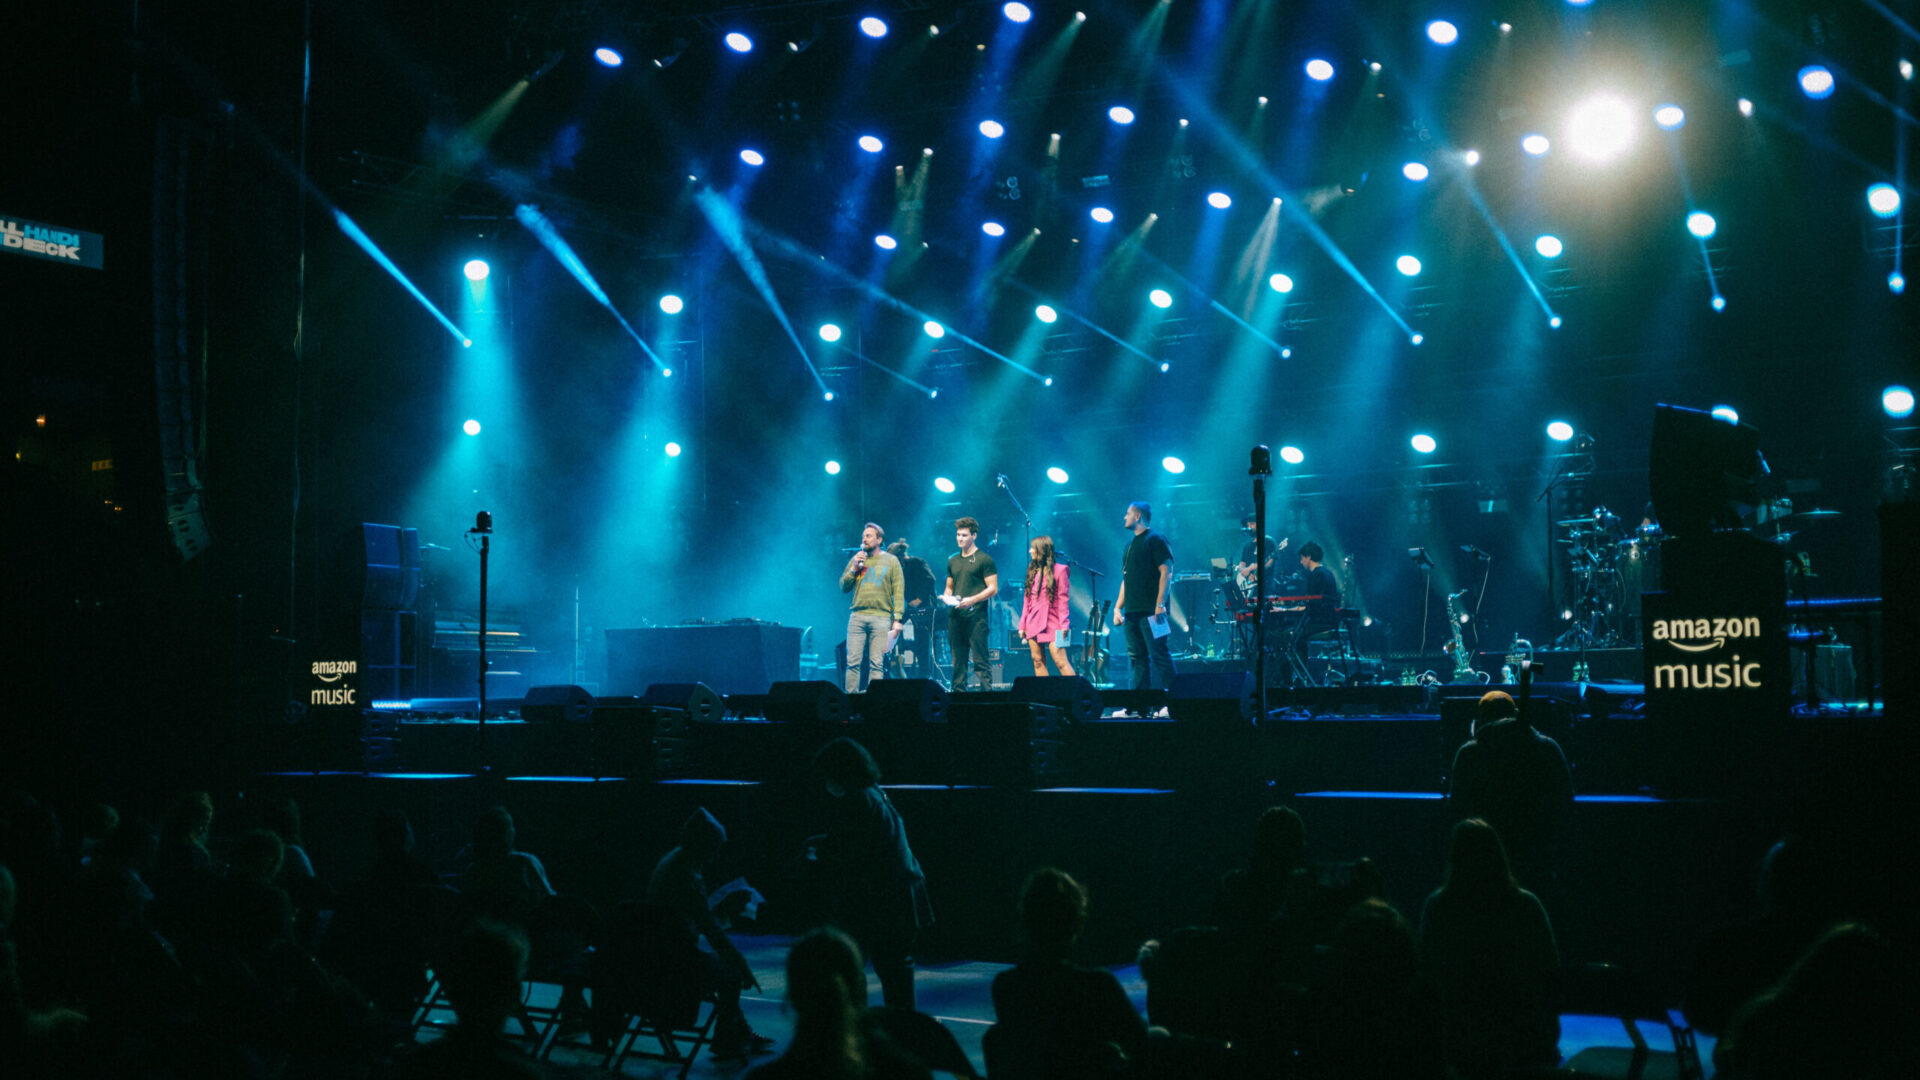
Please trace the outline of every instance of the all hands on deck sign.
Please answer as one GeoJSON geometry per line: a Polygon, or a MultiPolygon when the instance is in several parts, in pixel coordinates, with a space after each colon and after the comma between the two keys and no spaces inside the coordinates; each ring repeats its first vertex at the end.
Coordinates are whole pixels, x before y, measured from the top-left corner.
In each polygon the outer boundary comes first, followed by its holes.
{"type": "Polygon", "coordinates": [[[96,269],[103,269],[103,237],[98,234],[33,221],[6,214],[0,214],[0,251],[96,269]]]}

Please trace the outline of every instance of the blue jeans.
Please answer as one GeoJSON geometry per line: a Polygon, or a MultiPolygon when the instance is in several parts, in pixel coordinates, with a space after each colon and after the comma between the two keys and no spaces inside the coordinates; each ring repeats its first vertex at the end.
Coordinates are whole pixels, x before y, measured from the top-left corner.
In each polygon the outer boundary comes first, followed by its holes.
{"type": "Polygon", "coordinates": [[[1130,663],[1132,688],[1138,690],[1148,689],[1154,684],[1163,689],[1169,688],[1175,672],[1168,644],[1169,637],[1154,637],[1146,622],[1152,617],[1152,612],[1128,612],[1122,615],[1130,663]]]}
{"type": "Polygon", "coordinates": [[[869,681],[883,678],[883,662],[888,648],[892,621],[890,615],[855,612],[850,615],[847,634],[845,688],[849,694],[866,691],[869,681]]]}

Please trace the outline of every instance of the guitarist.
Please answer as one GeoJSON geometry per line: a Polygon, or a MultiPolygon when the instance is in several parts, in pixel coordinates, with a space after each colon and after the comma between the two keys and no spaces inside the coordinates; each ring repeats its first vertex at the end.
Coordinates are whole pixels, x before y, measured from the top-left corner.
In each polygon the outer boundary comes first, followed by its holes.
{"type": "Polygon", "coordinates": [[[1256,596],[1256,562],[1259,568],[1258,573],[1265,577],[1267,584],[1266,595],[1275,595],[1274,566],[1278,553],[1286,549],[1288,541],[1284,538],[1277,547],[1270,536],[1255,536],[1257,525],[1256,517],[1251,511],[1243,515],[1243,527],[1249,535],[1241,550],[1235,569],[1235,582],[1245,602],[1251,603],[1256,596]]]}

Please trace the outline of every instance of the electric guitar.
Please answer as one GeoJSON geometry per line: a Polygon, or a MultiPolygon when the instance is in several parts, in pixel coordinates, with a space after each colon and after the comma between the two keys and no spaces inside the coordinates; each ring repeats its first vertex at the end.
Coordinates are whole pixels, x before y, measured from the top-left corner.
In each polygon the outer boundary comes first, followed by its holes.
{"type": "MultiPolygon", "coordinates": [[[[1258,562],[1239,564],[1236,568],[1235,584],[1243,597],[1250,601],[1255,598],[1258,584],[1258,562]]],[[[1282,538],[1267,555],[1267,560],[1270,564],[1279,553],[1287,548],[1291,538],[1282,538]]]]}
{"type": "Polygon", "coordinates": [[[1105,636],[1106,622],[1111,613],[1112,601],[1100,601],[1090,606],[1084,646],[1083,644],[1079,673],[1092,683],[1103,684],[1108,681],[1108,659],[1105,636]]]}

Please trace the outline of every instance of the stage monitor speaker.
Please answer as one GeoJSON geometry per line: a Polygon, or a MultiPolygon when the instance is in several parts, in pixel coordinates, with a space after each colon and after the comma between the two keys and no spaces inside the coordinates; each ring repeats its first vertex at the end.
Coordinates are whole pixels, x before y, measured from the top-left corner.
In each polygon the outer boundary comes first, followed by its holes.
{"type": "Polygon", "coordinates": [[[1006,702],[990,704],[954,704],[949,722],[947,743],[949,783],[963,785],[977,784],[1007,788],[1031,788],[1041,779],[1059,773],[1063,719],[1057,709],[1044,705],[1006,702]]]}
{"type": "Polygon", "coordinates": [[[824,680],[774,682],[770,687],[766,707],[766,719],[776,723],[833,725],[845,723],[848,713],[848,697],[840,686],[824,680]]]}
{"type": "Polygon", "coordinates": [[[1020,676],[1013,681],[1009,700],[1018,703],[1042,704],[1057,707],[1072,723],[1085,723],[1097,720],[1101,716],[1102,700],[1100,692],[1082,675],[1068,676],[1020,676]]]}
{"type": "Polygon", "coordinates": [[[1247,672],[1176,673],[1167,694],[1169,716],[1177,722],[1218,724],[1229,723],[1246,723],[1252,720],[1255,710],[1253,675],[1247,672]]]}
{"type": "Polygon", "coordinates": [[[720,694],[704,682],[687,683],[655,683],[647,688],[641,700],[647,706],[679,709],[685,712],[690,722],[707,722],[719,720],[724,712],[724,704],[720,694]]]}
{"type": "Polygon", "coordinates": [[[583,688],[575,685],[547,685],[530,687],[526,692],[521,708],[521,719],[533,723],[587,723],[593,719],[594,696],[583,688]]]}
{"type": "Polygon", "coordinates": [[[882,679],[871,683],[856,703],[863,721],[869,724],[913,722],[930,723],[945,723],[947,716],[949,694],[943,686],[931,679],[882,679]]]}

